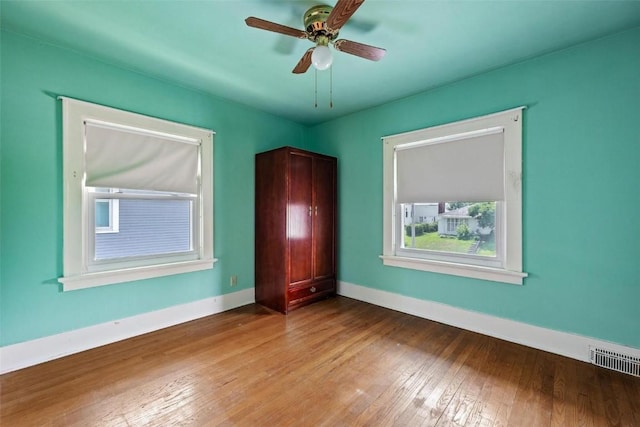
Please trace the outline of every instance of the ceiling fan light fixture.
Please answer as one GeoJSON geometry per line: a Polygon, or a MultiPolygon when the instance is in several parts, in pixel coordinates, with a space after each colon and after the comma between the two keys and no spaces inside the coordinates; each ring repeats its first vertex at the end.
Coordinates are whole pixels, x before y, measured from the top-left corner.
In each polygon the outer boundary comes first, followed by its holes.
{"type": "Polygon", "coordinates": [[[318,45],[313,51],[311,57],[312,64],[316,69],[320,71],[328,69],[332,64],[333,58],[332,53],[328,46],[324,45],[318,45]]]}

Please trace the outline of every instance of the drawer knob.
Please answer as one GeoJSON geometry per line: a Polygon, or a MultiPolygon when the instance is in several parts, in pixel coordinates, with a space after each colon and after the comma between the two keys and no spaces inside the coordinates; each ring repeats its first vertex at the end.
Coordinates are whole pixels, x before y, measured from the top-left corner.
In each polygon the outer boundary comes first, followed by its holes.
{"type": "Polygon", "coordinates": [[[310,290],[312,293],[316,292],[316,288],[312,286],[310,289],[310,290]]]}

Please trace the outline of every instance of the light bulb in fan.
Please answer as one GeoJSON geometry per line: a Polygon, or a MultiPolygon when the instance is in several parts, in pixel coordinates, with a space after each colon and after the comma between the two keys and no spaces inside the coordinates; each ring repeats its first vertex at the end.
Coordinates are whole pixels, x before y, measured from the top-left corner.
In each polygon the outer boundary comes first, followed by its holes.
{"type": "Polygon", "coordinates": [[[328,69],[332,64],[333,57],[331,52],[328,46],[324,45],[318,45],[313,51],[311,57],[312,63],[315,68],[320,71],[328,69]]]}

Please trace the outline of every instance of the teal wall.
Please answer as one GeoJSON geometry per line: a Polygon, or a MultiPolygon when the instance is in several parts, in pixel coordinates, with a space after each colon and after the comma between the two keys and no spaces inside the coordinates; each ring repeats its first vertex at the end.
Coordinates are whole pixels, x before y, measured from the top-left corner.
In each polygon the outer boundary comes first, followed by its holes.
{"type": "Polygon", "coordinates": [[[328,122],[312,128],[314,146],[340,157],[339,197],[339,278],[343,281],[555,329],[589,336],[640,348],[640,165],[640,28],[488,73],[437,89],[328,122]],[[378,256],[382,253],[382,148],[380,137],[522,106],[530,107],[524,112],[523,185],[524,269],[530,274],[523,286],[518,286],[383,266],[378,256]]]}
{"type": "Polygon", "coordinates": [[[7,345],[247,288],[253,287],[253,261],[254,153],[283,145],[305,146],[307,127],[232,102],[226,101],[114,67],[74,53],[3,31],[1,44],[1,207],[0,334],[0,345],[7,345]],[[220,260],[212,270],[62,293],[56,279],[62,275],[62,180],[61,106],[55,95],[63,95],[156,117],[215,130],[215,255],[220,260]],[[229,288],[229,275],[238,275],[238,287],[229,288]]]}
{"type": "Polygon", "coordinates": [[[0,235],[0,345],[7,345],[243,289],[253,287],[253,154],[286,143],[339,156],[339,280],[556,329],[590,336],[640,348],[640,220],[640,142],[637,103],[640,98],[640,28],[469,79],[309,128],[244,106],[115,67],[8,32],[2,32],[1,60],[0,235]],[[63,293],[55,279],[62,274],[62,211],[60,103],[54,97],[59,94],[215,130],[215,251],[220,260],[213,270],[63,293]],[[383,266],[378,257],[382,250],[382,136],[489,113],[526,104],[524,128],[524,267],[529,274],[524,287],[383,266]],[[231,289],[227,283],[231,274],[238,274],[239,286],[231,289]]]}

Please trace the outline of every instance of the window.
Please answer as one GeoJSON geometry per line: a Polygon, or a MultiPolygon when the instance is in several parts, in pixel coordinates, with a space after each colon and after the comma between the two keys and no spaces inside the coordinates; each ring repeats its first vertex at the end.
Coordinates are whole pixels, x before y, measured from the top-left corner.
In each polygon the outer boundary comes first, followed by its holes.
{"type": "Polygon", "coordinates": [[[64,254],[64,276],[59,279],[65,291],[213,268],[214,261],[213,252],[213,133],[214,132],[62,97],[63,108],[64,254]]]}
{"type": "Polygon", "coordinates": [[[446,234],[456,234],[457,232],[457,228],[462,224],[466,224],[466,223],[465,219],[455,218],[446,218],[447,222],[446,234]]]}
{"type": "MultiPolygon", "coordinates": [[[[95,231],[97,234],[108,233],[119,233],[119,199],[96,199],[95,204],[95,231]]],[[[109,192],[113,191],[117,191],[117,189],[95,189],[98,191],[105,191],[109,192]]]]}
{"type": "Polygon", "coordinates": [[[519,284],[527,274],[522,272],[521,169],[522,107],[503,112],[383,138],[384,180],[384,243],[382,259],[385,265],[519,284]]]}

